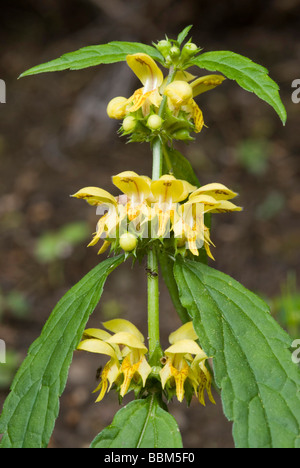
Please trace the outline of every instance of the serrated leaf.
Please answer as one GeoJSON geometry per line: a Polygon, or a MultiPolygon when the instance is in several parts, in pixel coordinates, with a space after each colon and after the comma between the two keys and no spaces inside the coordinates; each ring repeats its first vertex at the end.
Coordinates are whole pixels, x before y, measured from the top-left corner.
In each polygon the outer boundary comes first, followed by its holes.
{"type": "Polygon", "coordinates": [[[298,366],[293,363],[289,349],[292,341],[272,317],[266,304],[256,295],[228,276],[199,262],[177,260],[174,270],[182,304],[193,318],[194,327],[199,337],[200,344],[208,355],[213,357],[214,372],[217,385],[221,388],[224,411],[228,419],[234,422],[233,433],[237,447],[248,448],[294,448],[299,447],[300,421],[300,372],[298,366]]]}
{"type": "Polygon", "coordinates": [[[48,72],[67,70],[78,70],[102,64],[108,64],[125,61],[128,54],[145,53],[162,64],[163,58],[157,49],[151,46],[140,43],[132,42],[115,41],[105,44],[90,46],[85,47],[73,52],[67,53],[56,59],[51,61],[34,67],[26,71],[20,75],[20,78],[25,76],[48,72]]]}
{"type": "Polygon", "coordinates": [[[0,420],[0,433],[4,433],[0,446],[4,448],[37,448],[46,447],[49,441],[59,409],[59,398],[64,389],[73,353],[81,338],[87,321],[98,302],[102,294],[104,283],[109,273],[125,259],[122,255],[102,262],[92,270],[70,290],[64,296],[55,307],[44,327],[40,336],[31,346],[26,357],[16,375],[11,387],[11,391],[5,402],[0,420]]]}
{"type": "Polygon", "coordinates": [[[284,125],[287,117],[286,111],[279,94],[279,87],[276,82],[271,79],[268,74],[268,70],[264,67],[254,62],[248,58],[230,51],[212,51],[200,55],[192,59],[189,63],[190,66],[195,65],[203,69],[220,72],[228,78],[234,80],[244,89],[255,94],[260,98],[272,106],[277,113],[284,125]]]}
{"type": "Polygon", "coordinates": [[[155,395],[152,395],[143,400],[137,400],[133,401],[117,412],[113,420],[112,424],[102,431],[94,440],[90,448],[182,448],[182,443],[180,433],[176,422],[173,416],[161,408],[155,395]]]}
{"type": "Polygon", "coordinates": [[[192,27],[194,26],[192,25],[190,25],[186,27],[179,33],[177,40],[178,44],[181,45],[183,41],[184,41],[192,27]]]}

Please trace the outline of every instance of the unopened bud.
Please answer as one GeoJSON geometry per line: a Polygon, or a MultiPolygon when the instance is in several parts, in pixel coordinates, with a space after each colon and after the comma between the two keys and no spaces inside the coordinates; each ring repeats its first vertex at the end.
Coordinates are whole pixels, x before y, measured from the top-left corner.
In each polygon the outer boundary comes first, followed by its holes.
{"type": "Polygon", "coordinates": [[[193,139],[190,135],[189,131],[187,129],[183,129],[183,128],[172,133],[171,137],[177,140],[188,141],[194,140],[193,139]]]}
{"type": "Polygon", "coordinates": [[[152,130],[159,130],[161,127],[163,122],[162,118],[158,115],[152,115],[148,118],[147,122],[147,126],[152,130]]]}
{"type": "Polygon", "coordinates": [[[196,54],[196,53],[198,50],[198,48],[196,44],[192,43],[189,43],[185,44],[182,50],[182,58],[186,58],[191,57],[196,54]]]}
{"type": "Polygon", "coordinates": [[[123,121],[123,128],[125,132],[131,132],[135,129],[137,121],[136,121],[135,117],[131,116],[127,116],[123,121]]]}
{"type": "Polygon", "coordinates": [[[169,53],[171,57],[171,58],[175,59],[173,58],[178,58],[180,54],[180,50],[179,47],[175,46],[174,46],[170,49],[169,53]]]}
{"type": "Polygon", "coordinates": [[[163,56],[166,57],[168,55],[171,48],[171,43],[167,40],[160,40],[156,46],[156,47],[163,56]]]}
{"type": "Polygon", "coordinates": [[[126,113],[126,108],[128,100],[124,97],[119,96],[114,98],[108,103],[107,110],[108,117],[119,120],[125,117],[126,113]]]}
{"type": "Polygon", "coordinates": [[[137,239],[133,234],[129,233],[125,233],[121,235],[120,240],[120,246],[125,252],[129,252],[135,249],[137,245],[137,239]]]}

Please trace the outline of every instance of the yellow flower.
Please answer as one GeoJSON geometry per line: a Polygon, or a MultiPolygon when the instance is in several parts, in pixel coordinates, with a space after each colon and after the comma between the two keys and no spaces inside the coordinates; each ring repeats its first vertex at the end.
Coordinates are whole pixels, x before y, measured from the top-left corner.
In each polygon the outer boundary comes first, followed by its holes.
{"type": "Polygon", "coordinates": [[[193,328],[192,322],[188,322],[172,333],[169,337],[170,347],[165,351],[166,361],[160,373],[161,382],[164,390],[168,382],[169,387],[175,387],[177,399],[181,402],[184,398],[186,385],[191,387],[201,404],[205,405],[204,394],[205,388],[211,402],[215,403],[214,399],[211,392],[211,376],[205,365],[205,361],[209,358],[196,342],[198,337],[193,328]]]}
{"type": "Polygon", "coordinates": [[[159,92],[159,88],[162,84],[164,79],[163,74],[160,69],[152,58],[146,54],[142,53],[136,53],[138,54],[128,55],[126,59],[129,66],[144,86],[137,90],[130,99],[133,103],[128,112],[134,112],[142,107],[143,115],[148,115],[150,110],[150,105],[154,105],[157,109],[162,101],[162,97],[159,92]]]}
{"type": "Polygon", "coordinates": [[[188,249],[195,255],[199,255],[198,249],[204,245],[207,255],[214,260],[209,246],[214,245],[210,238],[210,232],[204,223],[204,213],[222,213],[242,210],[243,209],[228,201],[238,195],[220,183],[212,183],[201,187],[191,193],[187,202],[180,206],[175,215],[173,228],[175,237],[182,240],[186,240],[188,249]]]}
{"type": "Polygon", "coordinates": [[[95,245],[103,236],[106,240],[98,253],[102,253],[109,247],[111,240],[117,238],[118,235],[122,236],[122,229],[127,233],[127,220],[141,223],[144,218],[148,219],[150,216],[150,208],[146,200],[150,193],[151,179],[145,176],[140,176],[132,171],[125,171],[113,177],[113,184],[120,189],[124,194],[116,198],[108,192],[100,188],[92,187],[84,187],[72,196],[76,198],[84,199],[93,206],[103,206],[103,215],[97,224],[96,232],[89,246],[95,245]],[[105,213],[107,207],[108,211],[105,213]]]}
{"type": "Polygon", "coordinates": [[[143,85],[143,87],[136,90],[132,96],[127,99],[123,97],[118,97],[111,100],[107,107],[108,116],[115,119],[122,119],[129,113],[135,112],[141,108],[144,116],[149,114],[151,104],[158,108],[162,100],[162,97],[159,92],[159,89],[163,82],[163,73],[151,57],[144,53],[136,53],[138,54],[128,55],[126,58],[128,65],[139,79],[143,85]]]}
{"type": "Polygon", "coordinates": [[[170,231],[174,218],[174,212],[176,211],[176,207],[178,203],[186,199],[191,192],[196,188],[186,181],[178,179],[171,175],[163,175],[157,180],[151,182],[151,196],[148,200],[154,203],[154,214],[156,215],[157,225],[152,227],[152,233],[156,233],[156,237],[163,237],[167,234],[166,230],[170,231]]]}
{"type": "Polygon", "coordinates": [[[164,89],[164,93],[168,98],[168,103],[169,107],[176,116],[181,109],[188,114],[189,118],[193,119],[196,133],[201,131],[204,125],[204,121],[202,112],[196,103],[194,99],[196,96],[214,88],[222,83],[226,79],[220,75],[209,75],[196,79],[189,84],[188,82],[193,78],[189,73],[185,78],[184,74],[177,78],[164,89]]]}
{"type": "Polygon", "coordinates": [[[113,383],[119,384],[123,376],[119,391],[122,397],[127,393],[132,379],[141,378],[143,387],[144,387],[151,370],[145,356],[148,350],[144,344],[144,337],[132,323],[123,319],[116,319],[103,323],[106,329],[115,334],[112,335],[104,330],[91,328],[85,330],[82,341],[78,345],[77,349],[106,355],[111,358],[102,370],[100,383],[94,391],[101,391],[96,401],[102,400],[106,392],[110,390],[113,383]]]}

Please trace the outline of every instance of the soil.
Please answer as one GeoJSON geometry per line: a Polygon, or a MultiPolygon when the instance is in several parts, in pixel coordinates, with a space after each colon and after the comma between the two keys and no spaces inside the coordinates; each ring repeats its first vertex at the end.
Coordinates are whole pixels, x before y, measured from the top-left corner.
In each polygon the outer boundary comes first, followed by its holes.
{"type": "MultiPolygon", "coordinates": [[[[108,119],[105,112],[108,101],[118,95],[128,96],[137,86],[135,77],[125,64],[104,65],[80,71],[40,75],[17,80],[18,76],[26,69],[87,45],[104,43],[113,40],[152,42],[163,38],[165,33],[174,38],[187,24],[193,24],[192,39],[206,50],[231,50],[246,56],[268,68],[273,79],[280,84],[282,99],[287,109],[288,119],[285,128],[272,108],[229,80],[216,90],[198,98],[207,126],[190,145],[176,145],[191,161],[202,184],[218,181],[239,192],[239,204],[244,207],[244,212],[214,216],[212,233],[216,261],[209,264],[233,277],[250,289],[266,297],[277,296],[290,271],[299,277],[300,227],[299,155],[300,147],[300,105],[292,102],[292,81],[300,77],[300,1],[226,1],[132,0],[127,2],[96,0],[51,0],[21,2],[17,0],[1,6],[1,40],[0,78],[6,81],[7,103],[0,105],[0,215],[1,223],[0,246],[0,273],[2,308],[0,338],[5,340],[8,349],[16,351],[20,361],[26,356],[27,348],[38,336],[51,311],[62,295],[102,259],[96,256],[96,248],[86,248],[89,239],[64,249],[59,258],[43,263],[36,255],[36,245],[43,234],[58,230],[67,223],[86,221],[92,234],[97,218],[94,208],[68,196],[82,187],[92,185],[113,191],[111,176],[128,169],[147,175],[151,174],[151,155],[147,144],[127,144],[117,133],[119,123],[108,119]],[[13,306],[8,307],[4,299],[14,290],[24,297],[29,310],[20,315],[13,306]]],[[[98,433],[111,422],[113,414],[119,407],[116,395],[111,392],[102,403],[95,404],[96,369],[99,365],[99,357],[75,351],[66,388],[61,400],[60,413],[50,443],[51,448],[85,448],[98,433]]],[[[88,323],[94,327],[117,314],[134,322],[146,336],[146,277],[145,264],[133,266],[127,261],[108,278],[101,301],[88,323]]],[[[174,402],[170,407],[180,426],[185,448],[233,448],[232,426],[223,416],[221,399],[215,394],[217,404],[203,407],[193,400],[190,408],[174,402]]],[[[168,336],[180,323],[163,283],[160,294],[162,343],[166,346],[168,336]]],[[[0,408],[9,390],[3,387],[0,393],[0,408]]]]}

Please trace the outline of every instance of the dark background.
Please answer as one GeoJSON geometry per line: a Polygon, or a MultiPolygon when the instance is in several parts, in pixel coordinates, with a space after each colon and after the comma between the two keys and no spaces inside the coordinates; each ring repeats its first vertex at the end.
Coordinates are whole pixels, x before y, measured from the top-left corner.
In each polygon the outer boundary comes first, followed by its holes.
{"type": "MultiPolygon", "coordinates": [[[[151,175],[151,155],[147,145],[137,144],[125,145],[126,140],[117,135],[119,123],[106,117],[106,104],[117,95],[127,96],[140,85],[126,64],[103,65],[85,70],[42,75],[16,80],[24,70],[84,46],[116,40],[136,41],[148,43],[164,38],[164,34],[174,38],[188,24],[194,25],[191,33],[194,41],[205,50],[231,50],[246,56],[268,68],[271,76],[280,86],[282,99],[287,109],[288,119],[285,128],[271,107],[228,80],[218,89],[197,98],[208,127],[197,136],[195,144],[177,146],[191,161],[202,184],[219,181],[240,192],[239,202],[244,208],[244,212],[214,216],[212,238],[217,247],[213,252],[217,260],[210,265],[223,271],[266,298],[273,306],[287,284],[296,292],[299,269],[300,226],[299,155],[300,144],[299,119],[300,106],[291,102],[291,82],[300,76],[300,2],[296,0],[255,1],[137,0],[68,0],[18,1],[1,3],[0,55],[0,76],[7,84],[7,104],[0,104],[0,237],[0,336],[7,344],[9,365],[0,364],[0,405],[4,401],[11,377],[30,345],[38,336],[53,307],[63,294],[103,258],[96,257],[97,247],[85,249],[97,222],[95,209],[68,196],[84,186],[95,185],[114,192],[111,176],[123,170],[133,170],[141,174],[151,175]]],[[[76,352],[71,367],[67,386],[61,400],[61,411],[49,447],[88,447],[91,441],[111,420],[118,407],[116,395],[111,391],[102,403],[94,404],[95,374],[101,360],[95,355],[76,352]]],[[[101,321],[120,316],[133,321],[146,336],[146,273],[144,264],[132,267],[128,261],[108,278],[101,301],[88,325],[100,326],[101,321]]],[[[232,447],[231,425],[223,416],[221,403],[216,395],[217,406],[208,403],[205,409],[193,400],[191,410],[175,402],[169,406],[180,426],[185,447],[232,447]]],[[[167,336],[180,324],[163,284],[161,290],[161,325],[163,346],[168,347],[167,336]]],[[[295,308],[293,318],[299,321],[299,309],[295,308]]]]}

